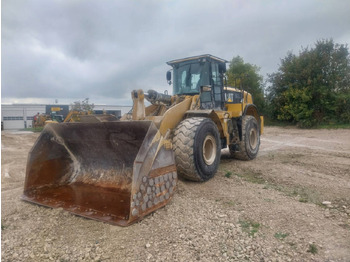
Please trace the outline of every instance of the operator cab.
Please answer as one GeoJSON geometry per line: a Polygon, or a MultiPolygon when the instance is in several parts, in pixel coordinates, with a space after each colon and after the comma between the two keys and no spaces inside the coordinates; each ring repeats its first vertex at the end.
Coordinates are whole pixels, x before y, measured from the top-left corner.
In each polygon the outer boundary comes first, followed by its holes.
{"type": "MultiPolygon", "coordinates": [[[[167,64],[173,67],[174,80],[173,81],[173,95],[195,95],[200,94],[201,105],[201,109],[218,109],[222,110],[224,107],[224,100],[223,87],[224,85],[223,78],[226,71],[226,64],[228,61],[208,54],[206,55],[202,55],[169,61],[167,64]]],[[[168,70],[167,75],[168,84],[171,84],[171,74],[168,70]]]]}
{"type": "Polygon", "coordinates": [[[64,119],[63,115],[59,115],[55,112],[53,112],[50,114],[51,120],[56,121],[60,123],[64,121],[64,119]]]}

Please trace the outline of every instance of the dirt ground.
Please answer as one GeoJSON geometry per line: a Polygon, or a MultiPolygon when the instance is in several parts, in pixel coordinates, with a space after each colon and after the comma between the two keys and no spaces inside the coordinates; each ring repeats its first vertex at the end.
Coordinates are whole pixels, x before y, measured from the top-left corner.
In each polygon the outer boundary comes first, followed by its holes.
{"type": "Polygon", "coordinates": [[[218,173],[212,180],[204,183],[196,183],[180,180],[176,193],[169,205],[148,216],[139,223],[124,228],[75,216],[61,209],[51,209],[20,201],[23,188],[27,154],[39,134],[22,132],[2,132],[1,155],[1,247],[2,261],[199,261],[350,261],[350,130],[302,130],[294,128],[267,127],[261,141],[261,148],[257,159],[248,162],[230,159],[227,151],[223,153],[218,173]]]}

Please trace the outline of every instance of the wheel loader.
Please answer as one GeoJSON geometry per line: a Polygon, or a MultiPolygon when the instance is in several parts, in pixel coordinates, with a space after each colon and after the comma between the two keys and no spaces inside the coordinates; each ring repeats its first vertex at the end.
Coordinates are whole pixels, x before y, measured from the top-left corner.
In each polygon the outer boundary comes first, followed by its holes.
{"type": "Polygon", "coordinates": [[[222,148],[228,148],[233,157],[244,160],[254,159],[258,153],[263,126],[263,118],[253,103],[251,94],[239,89],[225,86],[226,60],[210,55],[201,55],[167,62],[172,68],[166,74],[169,85],[173,80],[173,94],[169,95],[150,90],[146,92],[135,90],[131,93],[133,104],[132,110],[117,121],[112,121],[93,123],[73,123],[49,124],[45,127],[29,154],[28,158],[23,200],[50,207],[60,207],[75,214],[117,225],[126,226],[138,221],[148,214],[165,205],[170,201],[176,189],[178,176],[195,181],[206,181],[213,177],[218,170],[222,148]],[[145,106],[145,98],[149,105],[145,106]]]}
{"type": "Polygon", "coordinates": [[[115,121],[119,119],[115,116],[111,114],[95,114],[94,111],[85,111],[71,110],[66,117],[63,122],[66,123],[71,123],[75,122],[82,123],[96,123],[100,122],[115,121]]]}

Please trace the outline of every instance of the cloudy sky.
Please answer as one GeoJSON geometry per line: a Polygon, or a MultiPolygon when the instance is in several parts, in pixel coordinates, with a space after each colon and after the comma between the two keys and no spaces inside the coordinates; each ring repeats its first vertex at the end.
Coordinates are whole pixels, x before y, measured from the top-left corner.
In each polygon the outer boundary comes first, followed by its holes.
{"type": "Polygon", "coordinates": [[[302,47],[311,46],[318,40],[332,38],[337,43],[350,45],[350,0],[264,0],[259,1],[247,0],[222,0],[218,1],[188,0],[137,0],[80,0],[2,0],[2,57],[2,81],[1,85],[2,103],[53,103],[57,98],[59,103],[69,103],[87,98],[96,104],[131,105],[130,91],[134,89],[154,89],[158,91],[171,90],[165,79],[165,74],[169,67],[164,63],[173,59],[208,53],[229,60],[238,55],[248,62],[261,67],[260,73],[264,76],[277,70],[281,58],[285,57],[289,50],[297,54],[302,47]]]}

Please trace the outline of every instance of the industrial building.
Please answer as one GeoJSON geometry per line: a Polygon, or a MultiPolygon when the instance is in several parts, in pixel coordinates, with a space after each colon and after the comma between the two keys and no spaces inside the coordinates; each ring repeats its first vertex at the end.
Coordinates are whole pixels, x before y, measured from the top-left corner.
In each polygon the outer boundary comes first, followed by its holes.
{"type": "MultiPolygon", "coordinates": [[[[33,118],[37,113],[42,114],[49,114],[52,108],[56,108],[55,110],[65,117],[68,113],[72,106],[68,105],[54,104],[53,105],[41,104],[1,104],[1,118],[2,130],[13,129],[21,129],[28,128],[32,127],[33,123],[33,118]]],[[[101,105],[94,105],[94,110],[96,114],[101,114],[103,113],[112,114],[119,117],[126,113],[130,111],[132,107],[130,106],[101,105]]]]}

